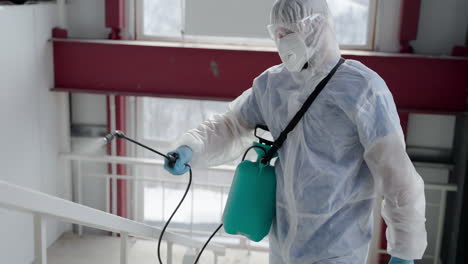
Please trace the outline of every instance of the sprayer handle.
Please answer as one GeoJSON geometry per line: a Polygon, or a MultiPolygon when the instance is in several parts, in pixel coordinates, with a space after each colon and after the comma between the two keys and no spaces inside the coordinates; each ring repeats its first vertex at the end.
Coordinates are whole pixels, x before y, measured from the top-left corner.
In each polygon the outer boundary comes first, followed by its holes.
{"type": "Polygon", "coordinates": [[[168,159],[169,160],[168,165],[170,168],[174,168],[176,162],[179,157],[178,153],[172,153],[167,155],[168,159]]]}

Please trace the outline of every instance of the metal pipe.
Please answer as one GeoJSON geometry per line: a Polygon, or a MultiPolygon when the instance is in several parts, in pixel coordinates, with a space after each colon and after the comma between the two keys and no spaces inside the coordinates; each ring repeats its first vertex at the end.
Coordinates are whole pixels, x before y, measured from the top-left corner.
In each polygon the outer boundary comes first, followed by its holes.
{"type": "MultiPolygon", "coordinates": [[[[109,122],[110,122],[109,126],[111,132],[116,130],[116,114],[115,99],[115,95],[110,95],[109,98],[109,111],[110,117],[109,122]]],[[[117,209],[117,180],[115,179],[111,179],[111,213],[115,215],[117,215],[118,214],[117,209]]],[[[117,146],[115,141],[111,141],[109,142],[111,147],[110,152],[111,155],[117,155],[117,146]]],[[[111,173],[117,173],[117,167],[115,163],[112,163],[110,167],[111,167],[111,173]]],[[[116,235],[115,232],[114,235],[116,235]]]]}

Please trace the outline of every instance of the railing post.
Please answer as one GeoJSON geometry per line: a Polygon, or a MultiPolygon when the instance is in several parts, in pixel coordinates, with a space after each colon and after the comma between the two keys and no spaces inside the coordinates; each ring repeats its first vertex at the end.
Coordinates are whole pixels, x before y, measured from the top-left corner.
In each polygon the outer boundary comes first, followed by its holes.
{"type": "Polygon", "coordinates": [[[195,184],[193,184],[193,186],[190,191],[191,191],[191,201],[190,218],[190,238],[193,238],[193,232],[194,214],[194,194],[195,184]]]}
{"type": "MultiPolygon", "coordinates": [[[[117,215],[118,215],[117,206],[118,206],[117,201],[117,179],[114,177],[111,178],[112,186],[112,214],[117,215]]],[[[117,167],[115,163],[113,163],[111,167],[112,167],[112,176],[117,175],[116,170],[117,172],[117,167]]]]}
{"type": "Polygon", "coordinates": [[[124,232],[123,231],[120,235],[120,246],[120,264],[128,264],[129,257],[128,246],[128,233],[124,232]]]}
{"type": "Polygon", "coordinates": [[[105,195],[106,213],[111,213],[110,204],[110,182],[112,178],[108,176],[109,177],[105,177],[105,195]]]}
{"type": "Polygon", "coordinates": [[[35,259],[35,264],[47,264],[47,254],[46,229],[45,222],[42,216],[38,213],[34,214],[34,237],[35,259]]]}
{"type": "MultiPolygon", "coordinates": [[[[82,179],[83,179],[82,172],[82,162],[78,160],[77,163],[77,182],[76,180],[77,188],[77,201],[79,204],[83,204],[82,197],[82,192],[83,186],[82,179]]],[[[83,228],[81,225],[77,225],[78,228],[77,231],[80,238],[83,234],[83,228]]]]}
{"type": "Polygon", "coordinates": [[[167,264],[172,264],[173,247],[173,243],[169,241],[167,241],[167,260],[167,264]]]}
{"type": "Polygon", "coordinates": [[[161,211],[162,209],[161,216],[162,214],[162,219],[163,221],[167,220],[165,218],[165,200],[166,202],[165,195],[165,186],[164,181],[161,181],[162,193],[162,206],[161,211]]]}

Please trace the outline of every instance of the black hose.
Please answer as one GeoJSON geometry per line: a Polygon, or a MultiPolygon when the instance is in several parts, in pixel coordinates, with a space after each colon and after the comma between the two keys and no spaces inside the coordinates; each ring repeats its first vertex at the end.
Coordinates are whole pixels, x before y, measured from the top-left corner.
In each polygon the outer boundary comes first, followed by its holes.
{"type": "MultiPolygon", "coordinates": [[[[189,181],[184,194],[182,198],[177,206],[171,215],[161,231],[158,241],[157,252],[159,264],[163,264],[161,258],[160,249],[163,236],[166,230],[172,219],[184,201],[190,189],[192,181],[192,170],[190,164],[185,164],[189,169],[189,181]]],[[[177,158],[169,155],[166,155],[156,150],[127,137],[123,133],[119,133],[116,137],[122,138],[142,147],[159,155],[164,157],[169,160],[173,159],[174,163],[177,158]]],[[[220,225],[212,234],[202,248],[195,261],[194,264],[196,264],[201,256],[204,250],[211,240],[223,225],[224,224],[220,224],[220,225]]],[[[249,150],[255,147],[259,148],[266,152],[262,147],[253,146],[247,150],[245,154],[243,159],[245,159],[245,156],[249,150]]],[[[108,138],[107,141],[111,141],[108,138]]]]}
{"type": "Polygon", "coordinates": [[[223,223],[221,223],[218,227],[212,234],[206,242],[198,255],[194,263],[195,264],[197,264],[199,259],[201,256],[204,250],[211,240],[216,234],[223,225],[223,223]]]}
{"type": "Polygon", "coordinates": [[[159,237],[158,244],[157,252],[158,254],[158,259],[160,264],[163,264],[161,259],[160,250],[160,249],[162,238],[169,224],[176,213],[185,199],[187,195],[191,185],[192,181],[192,170],[190,166],[190,165],[187,164],[185,165],[189,167],[189,181],[186,189],[184,194],[182,198],[170,217],[164,226],[159,237]]]}
{"type": "MultiPolygon", "coordinates": [[[[192,181],[192,171],[190,165],[186,164],[189,168],[189,182],[182,198],[170,217],[169,218],[163,228],[159,237],[158,244],[158,251],[157,249],[158,256],[158,260],[160,264],[164,264],[162,262],[160,251],[160,248],[163,236],[166,230],[172,219],[184,201],[187,195],[191,185],[192,181]]],[[[206,247],[219,230],[223,225],[224,224],[220,224],[218,227],[212,234],[206,242],[200,251],[194,263],[195,264],[197,264],[202,254],[206,247]]]]}
{"type": "Polygon", "coordinates": [[[266,155],[267,151],[266,152],[265,148],[258,146],[252,146],[248,148],[244,153],[242,160],[243,161],[245,160],[246,156],[250,150],[255,148],[263,150],[263,151],[266,155]]]}

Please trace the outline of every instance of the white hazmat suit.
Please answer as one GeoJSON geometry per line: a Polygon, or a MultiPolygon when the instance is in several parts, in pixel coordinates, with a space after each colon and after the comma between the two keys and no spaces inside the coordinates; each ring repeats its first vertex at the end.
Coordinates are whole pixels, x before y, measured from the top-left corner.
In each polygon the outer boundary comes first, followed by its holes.
{"type": "MultiPolygon", "coordinates": [[[[278,151],[279,157],[276,161],[277,190],[276,215],[270,234],[270,264],[308,264],[312,263],[329,264],[362,264],[366,262],[372,231],[372,210],[376,194],[383,195],[382,215],[388,227],[386,233],[388,244],[387,250],[392,256],[410,260],[422,258],[426,246],[424,182],[413,166],[406,152],[404,138],[393,98],[385,83],[379,75],[357,61],[347,60],[338,70],[278,151]]],[[[273,137],[277,138],[317,85],[340,60],[340,52],[335,37],[330,14],[325,0],[282,0],[275,2],[271,17],[270,33],[276,26],[286,25],[294,31],[294,23],[300,21],[299,31],[303,34],[308,51],[308,67],[300,72],[290,72],[281,64],[268,69],[254,80],[253,87],[247,90],[232,103],[228,112],[216,116],[183,135],[177,144],[189,146],[193,151],[193,165],[197,167],[215,166],[237,158],[250,143],[249,139],[256,124],[267,125],[273,137]],[[305,19],[319,14],[322,19],[305,19]]]]}

